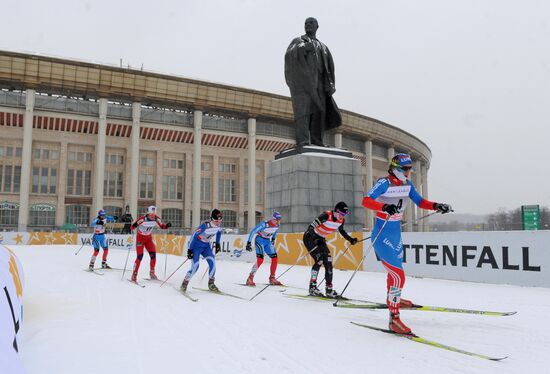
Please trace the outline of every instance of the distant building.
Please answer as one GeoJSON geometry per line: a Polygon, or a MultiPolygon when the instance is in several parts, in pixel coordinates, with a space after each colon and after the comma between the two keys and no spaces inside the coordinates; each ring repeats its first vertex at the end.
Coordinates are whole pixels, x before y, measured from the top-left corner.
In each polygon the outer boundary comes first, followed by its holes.
{"type": "MultiPolygon", "coordinates": [[[[253,90],[143,71],[41,56],[0,51],[0,229],[47,230],[66,224],[87,225],[100,207],[106,208],[107,214],[121,216],[127,204],[133,217],[144,213],[148,205],[155,204],[164,219],[171,221],[176,228],[189,229],[205,218],[214,206],[224,211],[224,227],[247,229],[269,212],[264,211],[267,166],[277,153],[294,145],[293,109],[288,97],[253,90]],[[254,167],[248,168],[250,154],[255,155],[254,167]],[[248,214],[256,216],[250,223],[248,214]]],[[[350,150],[363,166],[365,191],[379,177],[386,174],[389,159],[397,151],[411,153],[416,162],[414,178],[417,188],[427,197],[427,173],[432,153],[426,144],[414,136],[392,125],[350,111],[342,111],[343,123],[338,133],[327,133],[326,143],[350,150]]],[[[365,226],[370,227],[369,213],[365,212],[365,226]]],[[[412,219],[416,213],[412,211],[405,218],[412,219]]]]}

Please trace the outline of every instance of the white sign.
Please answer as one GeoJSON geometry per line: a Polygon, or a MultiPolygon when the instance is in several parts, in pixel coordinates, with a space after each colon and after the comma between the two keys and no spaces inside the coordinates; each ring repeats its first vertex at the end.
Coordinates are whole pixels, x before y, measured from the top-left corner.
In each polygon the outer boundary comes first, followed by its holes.
{"type": "MultiPolygon", "coordinates": [[[[403,267],[407,275],[455,280],[517,285],[550,287],[550,231],[511,231],[509,232],[457,232],[435,233],[403,233],[404,262],[403,267]]],[[[364,263],[364,270],[384,272],[383,268],[371,248],[364,263]]],[[[365,252],[370,245],[370,241],[366,241],[364,245],[365,252]]],[[[383,234],[377,240],[383,240],[383,234]]]]}

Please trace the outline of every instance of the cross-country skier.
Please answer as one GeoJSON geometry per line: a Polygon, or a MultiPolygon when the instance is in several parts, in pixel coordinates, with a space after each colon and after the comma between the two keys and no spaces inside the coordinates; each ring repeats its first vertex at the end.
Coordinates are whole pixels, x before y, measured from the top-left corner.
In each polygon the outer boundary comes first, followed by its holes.
{"type": "Polygon", "coordinates": [[[368,209],[377,210],[376,219],[370,240],[374,242],[374,250],[388,273],[387,282],[387,304],[390,312],[389,329],[397,334],[411,334],[411,329],[404,324],[400,319],[399,313],[400,307],[409,307],[413,305],[411,301],[401,298],[401,293],[405,283],[405,274],[402,266],[403,252],[400,220],[410,198],[418,206],[423,209],[434,210],[445,213],[452,211],[451,205],[433,202],[425,199],[417,192],[409,177],[412,166],[411,155],[400,153],[392,157],[387,176],[379,179],[362,201],[362,205],[368,209]],[[381,233],[380,231],[386,219],[388,219],[381,233]]]}
{"type": "Polygon", "coordinates": [[[156,247],[152,237],[152,232],[154,228],[158,226],[162,229],[167,229],[172,226],[170,222],[164,223],[162,222],[160,217],[156,213],[157,209],[156,206],[149,206],[147,210],[147,214],[138,218],[131,226],[132,231],[137,228],[136,243],[136,248],[137,256],[134,264],[134,268],[131,280],[137,283],[137,275],[143,256],[143,249],[145,248],[149,254],[150,258],[150,278],[154,280],[159,280],[155,273],[156,257],[156,247]]]}
{"type": "Polygon", "coordinates": [[[107,216],[105,210],[102,209],[98,211],[98,216],[92,220],[91,226],[94,228],[94,233],[92,237],[92,243],[94,251],[91,258],[89,265],[89,270],[93,270],[97,256],[101,247],[103,250],[101,268],[106,269],[112,269],[107,263],[108,249],[108,245],[105,233],[105,228],[106,223],[110,223],[114,222],[113,217],[107,216]]]}
{"type": "Polygon", "coordinates": [[[336,298],[340,295],[333,289],[332,278],[333,280],[333,270],[331,253],[327,246],[326,237],[338,230],[341,235],[353,245],[357,243],[357,239],[349,235],[344,229],[345,216],[349,214],[349,210],[346,202],[338,202],[332,210],[325,211],[310,224],[303,237],[304,244],[313,258],[314,262],[311,272],[309,288],[309,294],[313,296],[323,296],[322,292],[317,288],[317,277],[322,264],[325,268],[326,290],[326,297],[336,298]]]}
{"type": "Polygon", "coordinates": [[[193,261],[190,269],[187,273],[181,285],[181,290],[185,292],[189,282],[192,277],[197,271],[199,267],[200,255],[207,261],[209,269],[209,275],[208,288],[212,291],[218,292],[219,290],[215,284],[215,257],[212,251],[211,244],[211,239],[215,236],[215,253],[217,254],[221,249],[220,242],[222,231],[221,224],[223,217],[222,212],[217,209],[213,209],[209,220],[205,221],[196,229],[191,238],[187,254],[187,257],[193,261]]]}
{"type": "Polygon", "coordinates": [[[257,259],[251,270],[246,282],[247,286],[255,286],[254,279],[255,273],[262,264],[264,260],[264,251],[271,259],[269,284],[279,286],[283,285],[275,277],[278,261],[277,253],[274,245],[276,240],[276,235],[279,228],[282,215],[278,212],[274,212],[270,220],[265,220],[261,222],[253,229],[249,235],[246,246],[246,251],[252,251],[252,241],[255,235],[256,235],[254,242],[256,250],[256,255],[257,259]]]}

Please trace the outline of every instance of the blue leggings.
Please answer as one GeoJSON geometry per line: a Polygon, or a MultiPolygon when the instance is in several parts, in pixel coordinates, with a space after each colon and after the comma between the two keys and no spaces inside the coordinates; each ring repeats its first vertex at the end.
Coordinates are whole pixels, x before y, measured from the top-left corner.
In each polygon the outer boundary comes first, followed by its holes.
{"type": "Polygon", "coordinates": [[[190,269],[187,273],[185,277],[186,280],[189,281],[197,271],[199,267],[199,261],[201,256],[207,261],[209,269],[209,278],[212,279],[214,278],[216,269],[215,262],[215,258],[211,248],[209,244],[205,245],[198,245],[191,249],[193,252],[192,265],[190,269]]]}

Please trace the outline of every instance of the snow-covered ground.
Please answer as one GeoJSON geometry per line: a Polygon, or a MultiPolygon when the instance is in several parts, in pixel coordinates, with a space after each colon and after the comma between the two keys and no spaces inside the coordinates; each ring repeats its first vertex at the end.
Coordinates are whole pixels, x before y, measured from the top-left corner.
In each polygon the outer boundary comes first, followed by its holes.
{"type": "MultiPolygon", "coordinates": [[[[402,318],[419,336],[464,349],[493,356],[510,356],[502,362],[487,361],[423,345],[404,339],[351,325],[351,320],[383,327],[387,325],[387,310],[372,311],[335,308],[328,302],[292,299],[271,287],[252,302],[191,290],[200,301],[193,303],[175,291],[189,266],[187,262],[162,289],[158,283],[143,281],[143,289],[121,279],[121,272],[113,271],[100,276],[84,272],[91,252],[88,247],[75,257],[76,246],[10,246],[17,254],[25,270],[24,320],[20,343],[22,361],[29,374],[140,373],[346,373],[399,371],[411,373],[495,373],[544,372],[548,370],[550,346],[550,325],[547,321],[550,311],[550,289],[493,285],[426,279],[408,278],[403,296],[419,304],[518,312],[515,316],[497,317],[403,310],[402,318]]],[[[229,261],[217,263],[217,284],[222,290],[250,298],[257,290],[237,285],[245,280],[251,264],[229,261]]],[[[359,272],[346,292],[346,296],[379,301],[384,301],[385,274],[359,272]]],[[[280,279],[289,286],[307,287],[309,269],[296,266],[280,279]]],[[[109,259],[112,266],[124,267],[126,251],[111,250],[109,259]]],[[[334,285],[339,292],[352,273],[336,270],[334,285]]],[[[206,266],[204,262],[190,285],[204,287],[207,278],[200,280],[206,266]]],[[[167,269],[169,274],[185,259],[169,255],[167,269]]],[[[258,283],[266,281],[269,268],[268,260],[255,276],[258,283]]],[[[156,269],[159,276],[164,276],[164,257],[160,254],[156,269]]],[[[145,254],[140,276],[147,277],[149,262],[145,254]]],[[[305,290],[289,289],[285,293],[305,293],[305,290]]],[[[280,265],[279,274],[288,266],[280,265]]],[[[129,265],[136,256],[132,252],[129,265]]]]}

